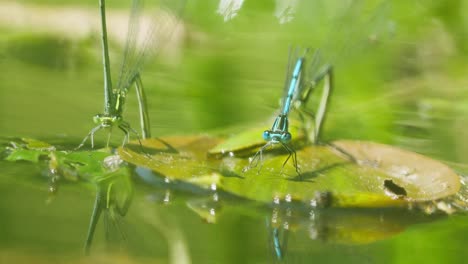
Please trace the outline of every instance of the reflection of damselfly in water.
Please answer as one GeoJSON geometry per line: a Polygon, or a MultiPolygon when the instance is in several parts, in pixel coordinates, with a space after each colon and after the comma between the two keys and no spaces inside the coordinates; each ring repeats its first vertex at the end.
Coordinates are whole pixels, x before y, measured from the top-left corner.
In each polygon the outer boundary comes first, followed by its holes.
{"type": "Polygon", "coordinates": [[[102,129],[111,129],[107,141],[108,146],[113,127],[117,127],[126,134],[122,145],[127,144],[131,132],[139,137],[138,133],[122,118],[126,97],[132,85],[135,85],[139,108],[140,120],[143,138],[147,138],[151,136],[147,104],[140,73],[143,63],[152,55],[156,55],[167,41],[169,41],[178,23],[178,17],[181,13],[183,9],[185,1],[181,0],[172,1],[166,0],[157,1],[157,10],[153,10],[154,15],[149,17],[148,21],[144,20],[143,8],[144,0],[133,0],[131,13],[128,26],[127,37],[117,85],[113,87],[111,75],[107,30],[105,0],[99,0],[101,21],[102,39],[102,50],[104,77],[104,112],[93,117],[93,119],[97,126],[93,128],[80,144],[78,148],[82,147],[89,138],[91,142],[92,147],[94,147],[94,136],[96,132],[102,129]]]}
{"type": "MultiPolygon", "coordinates": [[[[327,52],[323,52],[321,48],[311,52],[307,49],[302,52],[298,49],[290,50],[288,59],[285,86],[285,93],[281,101],[280,111],[275,119],[271,129],[263,131],[263,139],[267,142],[250,158],[248,166],[244,167],[244,172],[258,166],[260,171],[263,165],[264,152],[269,148],[279,145],[289,154],[283,164],[283,168],[291,158],[296,171],[300,176],[300,170],[294,147],[291,143],[293,137],[289,130],[289,117],[292,110],[296,111],[303,126],[304,133],[309,143],[315,144],[320,142],[320,134],[325,118],[330,95],[333,90],[333,65],[336,58],[341,59],[347,53],[358,52],[359,42],[364,43],[368,40],[369,34],[374,34],[373,29],[362,27],[358,24],[346,31],[340,29],[355,16],[360,14],[364,3],[356,2],[337,19],[338,27],[334,28],[329,34],[343,34],[339,42],[334,38],[322,44],[327,52]],[[317,109],[311,112],[306,106],[314,90],[318,90],[323,82],[323,86],[317,109]]],[[[379,16],[363,22],[367,25],[380,26],[382,19],[381,10],[378,10],[379,16]]],[[[386,8],[386,4],[382,4],[379,9],[386,8]]]]}

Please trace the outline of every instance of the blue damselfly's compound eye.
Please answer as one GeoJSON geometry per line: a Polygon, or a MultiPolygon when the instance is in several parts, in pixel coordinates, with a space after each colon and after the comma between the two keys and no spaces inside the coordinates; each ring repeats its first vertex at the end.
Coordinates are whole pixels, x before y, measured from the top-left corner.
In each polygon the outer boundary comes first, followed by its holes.
{"type": "Polygon", "coordinates": [[[269,141],[271,140],[271,136],[270,131],[266,130],[263,132],[263,138],[265,141],[269,141]]]}
{"type": "Polygon", "coordinates": [[[292,137],[290,133],[288,132],[281,135],[281,140],[283,143],[287,143],[291,141],[292,137]]]}

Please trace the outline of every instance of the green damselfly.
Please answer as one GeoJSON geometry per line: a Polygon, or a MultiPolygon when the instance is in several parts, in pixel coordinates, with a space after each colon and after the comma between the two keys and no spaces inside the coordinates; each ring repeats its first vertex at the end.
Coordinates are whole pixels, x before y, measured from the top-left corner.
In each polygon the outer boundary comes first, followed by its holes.
{"type": "Polygon", "coordinates": [[[147,28],[143,29],[142,22],[144,0],[133,0],[124,53],[117,85],[113,86],[111,75],[108,38],[105,0],[99,0],[100,15],[101,21],[101,35],[104,81],[104,109],[103,113],[95,115],[93,119],[97,126],[93,128],[83,140],[78,148],[82,147],[89,138],[91,141],[91,146],[94,147],[94,136],[96,132],[102,129],[110,129],[107,141],[107,147],[109,144],[112,128],[117,127],[125,134],[123,145],[129,142],[130,132],[136,135],[140,140],[140,135],[122,118],[126,97],[132,85],[135,86],[139,108],[141,131],[141,138],[147,138],[151,137],[150,123],[147,104],[140,73],[142,66],[150,55],[155,55],[158,53],[165,42],[169,41],[176,27],[185,4],[185,0],[177,0],[173,1],[167,0],[156,1],[158,10],[153,17],[152,15],[147,28]]]}

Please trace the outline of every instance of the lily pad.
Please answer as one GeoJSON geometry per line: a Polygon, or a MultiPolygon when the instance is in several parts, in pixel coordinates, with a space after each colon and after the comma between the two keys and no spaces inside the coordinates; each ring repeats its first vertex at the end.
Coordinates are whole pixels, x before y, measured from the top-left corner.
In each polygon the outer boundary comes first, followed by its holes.
{"type": "Polygon", "coordinates": [[[460,189],[459,176],[445,165],[435,160],[390,146],[369,142],[341,141],[328,145],[319,146],[311,145],[297,149],[297,157],[301,174],[297,175],[295,168],[289,163],[282,167],[288,155],[277,148],[264,153],[264,161],[262,169],[254,168],[243,174],[243,170],[249,163],[249,159],[242,155],[237,156],[235,151],[224,157],[214,157],[210,154],[215,146],[220,146],[222,139],[206,136],[192,137],[171,137],[154,140],[149,139],[142,142],[145,149],[150,150],[152,154],[142,154],[130,148],[119,148],[118,153],[127,162],[153,170],[156,175],[207,189],[219,189],[243,198],[269,203],[276,203],[297,201],[317,206],[350,207],[384,207],[407,206],[410,202],[428,201],[442,198],[456,193],[460,189]],[[403,166],[417,173],[417,177],[405,178],[394,171],[403,166]],[[374,166],[362,161],[366,156],[371,157],[380,151],[380,166],[374,166]],[[158,142],[162,140],[172,146],[179,153],[169,153],[160,150],[167,150],[158,142]],[[431,182],[435,182],[440,188],[436,188],[431,182]],[[431,169],[423,170],[424,166],[431,169]]]}
{"type": "MultiPolygon", "coordinates": [[[[212,157],[219,157],[232,155],[234,152],[236,156],[244,156],[253,155],[257,151],[259,147],[263,146],[266,142],[262,138],[263,131],[270,128],[273,120],[271,122],[262,124],[262,125],[252,128],[247,129],[239,133],[234,136],[222,141],[221,143],[212,148],[208,150],[208,155],[212,157]]],[[[292,136],[292,144],[295,145],[299,144],[305,141],[305,136],[304,131],[301,124],[298,120],[294,118],[289,118],[289,131],[292,136]]]]}
{"type": "Polygon", "coordinates": [[[450,167],[440,162],[425,156],[416,153],[391,146],[372,142],[343,140],[332,143],[336,146],[352,155],[360,165],[370,167],[383,172],[388,175],[387,184],[385,184],[387,191],[392,192],[398,196],[397,189],[404,193],[404,197],[409,200],[421,201],[438,199],[457,193],[461,187],[460,178],[450,167]]]}
{"type": "Polygon", "coordinates": [[[220,139],[204,136],[196,137],[192,136],[186,137],[175,137],[145,139],[141,141],[144,149],[145,153],[139,152],[139,147],[131,148],[119,148],[118,153],[124,160],[135,165],[151,169],[157,174],[170,180],[175,180],[190,181],[196,179],[202,179],[207,176],[216,171],[216,167],[206,159],[206,151],[220,142],[220,139]]]}

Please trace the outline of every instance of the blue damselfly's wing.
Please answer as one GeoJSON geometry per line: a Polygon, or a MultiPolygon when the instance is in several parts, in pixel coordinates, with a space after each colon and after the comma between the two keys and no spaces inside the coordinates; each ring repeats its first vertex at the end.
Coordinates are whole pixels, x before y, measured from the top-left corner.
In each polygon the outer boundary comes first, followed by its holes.
{"type": "Polygon", "coordinates": [[[293,21],[294,17],[295,17],[300,0],[275,0],[275,5],[274,16],[279,20],[277,21],[281,24],[285,24],[290,22],[293,21]]]}
{"type": "Polygon", "coordinates": [[[219,0],[218,6],[216,12],[218,14],[223,17],[224,22],[226,22],[231,20],[238,15],[238,13],[241,9],[244,3],[244,0],[219,0]]]}
{"type": "MultiPolygon", "coordinates": [[[[309,80],[314,80],[321,71],[322,67],[327,64],[336,67],[341,63],[352,56],[357,56],[373,46],[376,37],[381,40],[390,35],[390,30],[389,26],[391,23],[390,13],[391,9],[391,2],[386,0],[382,1],[356,0],[352,1],[339,1],[343,5],[328,17],[323,20],[329,20],[330,27],[315,48],[318,49],[318,53],[309,53],[314,56],[309,59],[308,70],[308,75],[309,80]]],[[[335,7],[339,7],[339,4],[335,3],[335,7]]]]}
{"type": "Polygon", "coordinates": [[[153,58],[159,54],[164,47],[173,37],[181,25],[181,18],[185,5],[186,0],[160,0],[156,1],[142,0],[133,0],[132,4],[124,53],[118,81],[116,86],[118,90],[122,90],[126,92],[133,83],[135,78],[140,72],[144,64],[148,59],[153,58]]]}
{"type": "MultiPolygon", "coordinates": [[[[313,14],[318,16],[312,19],[316,26],[312,31],[318,35],[312,44],[311,51],[308,52],[306,66],[303,83],[308,84],[319,81],[319,76],[322,76],[327,67],[332,66],[336,76],[347,70],[341,67],[347,60],[359,58],[360,55],[373,48],[375,38],[379,38],[379,41],[385,41],[384,39],[390,36],[390,30],[389,26],[391,23],[390,13],[391,3],[386,0],[377,2],[366,0],[342,1],[335,1],[317,1],[309,8],[313,14]]],[[[300,90],[298,96],[299,100],[306,98],[310,101],[309,97],[303,95],[312,93],[311,97],[321,96],[315,92],[309,91],[309,89],[315,89],[317,86],[303,85],[300,90]]],[[[315,25],[311,22],[310,27],[315,25]]],[[[313,106],[310,110],[314,111],[313,106]]]]}

